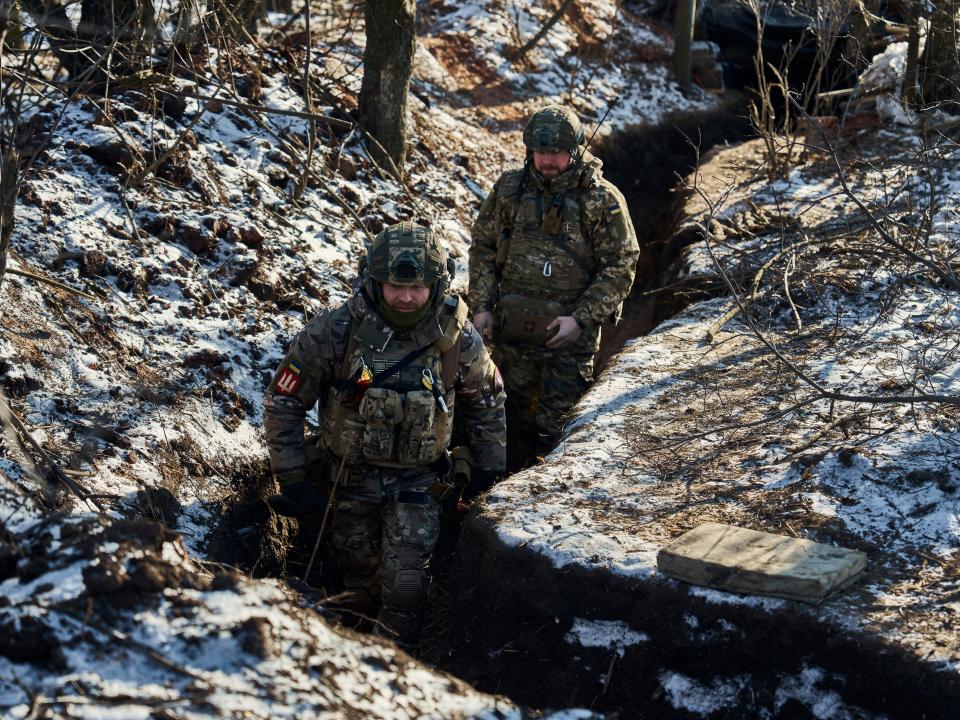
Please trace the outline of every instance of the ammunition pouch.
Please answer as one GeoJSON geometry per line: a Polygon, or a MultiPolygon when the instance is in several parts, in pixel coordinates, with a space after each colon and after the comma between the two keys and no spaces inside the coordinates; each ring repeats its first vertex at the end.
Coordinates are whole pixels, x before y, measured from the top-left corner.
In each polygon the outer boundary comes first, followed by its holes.
{"type": "Polygon", "coordinates": [[[362,445],[363,458],[370,461],[389,461],[393,455],[394,443],[394,427],[404,419],[404,407],[400,396],[396,391],[386,388],[370,388],[364,394],[358,409],[359,414],[364,422],[362,445]]]}
{"type": "Polygon", "coordinates": [[[436,459],[437,436],[435,428],[436,399],[430,391],[412,391],[405,394],[403,417],[400,424],[398,456],[400,463],[404,465],[418,465],[436,459]]]}
{"type": "Polygon", "coordinates": [[[556,318],[565,314],[563,306],[559,302],[532,298],[510,293],[501,297],[494,309],[498,338],[506,341],[541,347],[553,334],[547,331],[547,326],[556,318]]]}
{"type": "Polygon", "coordinates": [[[457,446],[450,451],[450,456],[452,463],[452,471],[453,481],[456,486],[462,490],[470,483],[472,477],[474,465],[472,454],[469,447],[465,446],[457,446]]]}

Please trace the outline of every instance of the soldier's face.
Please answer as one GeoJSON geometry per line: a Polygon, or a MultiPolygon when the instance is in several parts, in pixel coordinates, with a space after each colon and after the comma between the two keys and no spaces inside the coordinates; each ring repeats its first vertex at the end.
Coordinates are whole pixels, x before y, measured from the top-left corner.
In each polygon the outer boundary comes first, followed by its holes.
{"type": "Polygon", "coordinates": [[[533,160],[535,168],[545,177],[551,178],[556,176],[568,169],[571,163],[571,157],[569,153],[564,151],[554,152],[549,152],[533,151],[533,160]]]}
{"type": "Polygon", "coordinates": [[[411,286],[405,285],[397,285],[387,282],[382,282],[383,298],[387,305],[394,310],[401,312],[414,312],[424,307],[429,300],[430,290],[428,286],[420,284],[411,286]]]}

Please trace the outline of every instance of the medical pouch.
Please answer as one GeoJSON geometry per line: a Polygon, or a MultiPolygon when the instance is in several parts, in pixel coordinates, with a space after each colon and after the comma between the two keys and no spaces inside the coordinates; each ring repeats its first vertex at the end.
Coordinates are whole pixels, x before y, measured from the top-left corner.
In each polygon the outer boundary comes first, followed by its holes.
{"type": "Polygon", "coordinates": [[[498,331],[498,339],[530,345],[541,346],[554,334],[547,331],[547,326],[556,318],[565,314],[562,305],[558,302],[527,297],[517,294],[508,294],[501,297],[494,310],[498,331]]]}

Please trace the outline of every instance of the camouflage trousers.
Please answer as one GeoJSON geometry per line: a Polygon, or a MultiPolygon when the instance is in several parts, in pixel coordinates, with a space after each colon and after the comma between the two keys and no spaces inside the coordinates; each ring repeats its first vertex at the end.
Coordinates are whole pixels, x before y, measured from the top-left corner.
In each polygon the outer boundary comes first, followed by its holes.
{"type": "Polygon", "coordinates": [[[430,559],[439,536],[441,504],[428,490],[436,475],[421,475],[411,481],[382,472],[373,472],[343,485],[337,493],[336,515],[332,539],[341,573],[347,589],[363,599],[354,609],[365,614],[375,612],[379,600],[378,621],[403,644],[416,644],[428,591],[430,559]]]}
{"type": "Polygon", "coordinates": [[[506,404],[508,439],[508,456],[511,469],[519,469],[533,453],[541,453],[551,448],[559,438],[566,415],[593,381],[593,362],[596,339],[582,337],[570,350],[556,351],[510,343],[498,343],[493,349],[493,357],[502,375],[507,396],[506,404]],[[529,447],[533,437],[537,437],[536,447],[529,447]],[[526,444],[526,448],[517,448],[518,441],[526,444]]]}

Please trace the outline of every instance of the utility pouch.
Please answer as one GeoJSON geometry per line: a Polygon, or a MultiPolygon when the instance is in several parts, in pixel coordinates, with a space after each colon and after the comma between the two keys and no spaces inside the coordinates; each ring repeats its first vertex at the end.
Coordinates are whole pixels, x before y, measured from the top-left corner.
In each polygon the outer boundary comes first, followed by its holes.
{"type": "Polygon", "coordinates": [[[555,211],[552,207],[544,216],[541,226],[543,233],[549,236],[557,235],[561,232],[562,224],[562,220],[560,215],[559,208],[555,211]]]}
{"type": "Polygon", "coordinates": [[[362,446],[363,458],[372,461],[383,461],[390,460],[393,453],[394,437],[394,427],[403,420],[404,410],[400,395],[396,391],[385,388],[370,388],[364,394],[359,407],[359,414],[364,422],[362,446]]]}
{"type": "Polygon", "coordinates": [[[508,341],[538,346],[542,345],[553,335],[545,329],[556,318],[564,314],[563,306],[559,302],[530,298],[517,294],[507,294],[500,298],[494,310],[498,329],[499,338],[508,341]]]}
{"type": "Polygon", "coordinates": [[[511,229],[508,228],[504,228],[496,247],[496,265],[498,268],[502,268],[506,262],[509,250],[510,242],[511,229]]]}
{"type": "Polygon", "coordinates": [[[452,473],[454,484],[462,490],[469,484],[472,477],[473,469],[473,460],[472,453],[469,447],[465,446],[458,446],[451,449],[450,454],[452,465],[452,473]]]}
{"type": "Polygon", "coordinates": [[[398,455],[401,463],[405,465],[418,465],[431,462],[436,459],[437,440],[435,426],[436,400],[432,392],[425,391],[412,391],[405,394],[404,416],[400,427],[398,455]]]}

